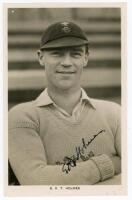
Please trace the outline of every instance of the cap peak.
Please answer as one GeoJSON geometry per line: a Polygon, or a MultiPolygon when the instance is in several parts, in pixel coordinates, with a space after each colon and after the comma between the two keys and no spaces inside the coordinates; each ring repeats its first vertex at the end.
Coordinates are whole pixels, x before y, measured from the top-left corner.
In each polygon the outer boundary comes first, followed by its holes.
{"type": "Polygon", "coordinates": [[[40,45],[40,49],[49,48],[47,47],[51,48],[53,42],[53,47],[57,47],[61,46],[62,48],[62,39],[66,37],[67,37],[67,39],[65,43],[63,39],[63,46],[68,46],[70,45],[75,46],[83,44],[88,44],[88,41],[86,36],[83,30],[76,24],[72,22],[64,21],[62,22],[58,22],[51,25],[46,29],[42,37],[41,43],[40,45]],[[71,36],[73,40],[72,41],[70,40],[71,36]],[[70,42],[69,44],[68,39],[68,37],[70,42]]]}

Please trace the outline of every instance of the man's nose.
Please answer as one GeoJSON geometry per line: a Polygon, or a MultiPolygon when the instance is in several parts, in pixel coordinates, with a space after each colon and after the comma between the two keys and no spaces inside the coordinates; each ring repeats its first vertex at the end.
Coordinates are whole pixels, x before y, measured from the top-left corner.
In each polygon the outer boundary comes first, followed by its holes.
{"type": "Polygon", "coordinates": [[[71,57],[69,53],[65,53],[62,59],[61,65],[65,67],[69,67],[73,65],[72,64],[71,57]]]}

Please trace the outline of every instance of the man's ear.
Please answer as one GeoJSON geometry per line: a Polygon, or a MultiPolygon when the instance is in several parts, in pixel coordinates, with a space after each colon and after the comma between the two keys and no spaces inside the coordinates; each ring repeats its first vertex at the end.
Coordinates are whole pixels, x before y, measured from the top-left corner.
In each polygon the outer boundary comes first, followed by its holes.
{"type": "Polygon", "coordinates": [[[38,50],[37,53],[39,62],[41,66],[44,66],[44,55],[42,51],[40,50],[38,50]]]}
{"type": "Polygon", "coordinates": [[[84,67],[86,67],[88,63],[89,55],[88,53],[85,54],[84,63],[84,67]]]}

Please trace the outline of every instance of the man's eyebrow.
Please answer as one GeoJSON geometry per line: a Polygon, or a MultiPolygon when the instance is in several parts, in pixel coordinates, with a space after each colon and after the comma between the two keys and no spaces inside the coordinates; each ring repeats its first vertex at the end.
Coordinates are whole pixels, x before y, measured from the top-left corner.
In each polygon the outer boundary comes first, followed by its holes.
{"type": "Polygon", "coordinates": [[[76,48],[72,48],[71,50],[83,52],[83,48],[79,47],[74,47],[76,48]]]}
{"type": "Polygon", "coordinates": [[[61,51],[61,49],[59,48],[49,48],[48,51],[61,51]]]}

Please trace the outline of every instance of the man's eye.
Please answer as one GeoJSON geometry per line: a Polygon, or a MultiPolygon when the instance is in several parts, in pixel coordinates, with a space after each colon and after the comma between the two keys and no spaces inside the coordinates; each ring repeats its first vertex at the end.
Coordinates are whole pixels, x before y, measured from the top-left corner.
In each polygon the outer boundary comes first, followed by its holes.
{"type": "Polygon", "coordinates": [[[81,55],[81,53],[79,52],[73,52],[72,55],[76,57],[80,57],[81,55]]]}

